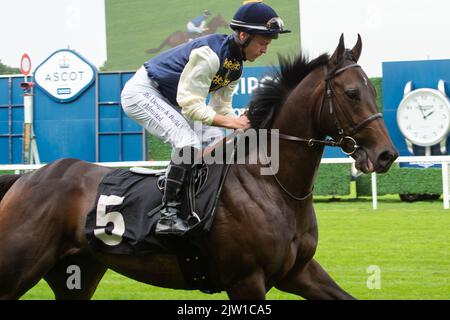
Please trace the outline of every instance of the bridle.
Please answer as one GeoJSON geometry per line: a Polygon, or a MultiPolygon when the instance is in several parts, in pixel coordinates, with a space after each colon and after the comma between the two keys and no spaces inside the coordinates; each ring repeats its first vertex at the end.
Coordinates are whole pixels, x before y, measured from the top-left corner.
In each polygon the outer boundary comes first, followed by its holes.
{"type": "MultiPolygon", "coordinates": [[[[310,138],[308,139],[279,133],[271,132],[271,134],[276,134],[281,139],[294,142],[306,143],[309,148],[318,145],[336,147],[340,147],[345,154],[350,155],[354,154],[360,147],[353,136],[355,135],[370,123],[375,120],[379,119],[383,117],[382,113],[372,114],[360,123],[350,126],[350,131],[346,133],[341,124],[336,114],[333,102],[333,97],[339,107],[339,111],[342,112],[345,118],[352,119],[339,102],[331,81],[333,78],[351,68],[361,67],[356,63],[351,64],[340,68],[334,72],[328,73],[327,66],[324,66],[325,82],[325,88],[317,118],[317,123],[320,123],[321,115],[325,100],[328,100],[329,113],[333,116],[339,138],[337,141],[331,138],[323,140],[310,138]],[[350,145],[350,149],[346,148],[350,145]]],[[[313,188],[307,195],[300,197],[295,196],[282,185],[275,173],[272,172],[274,177],[278,184],[289,196],[295,200],[304,200],[313,194],[313,188]]]]}
{"type": "Polygon", "coordinates": [[[320,123],[320,120],[325,100],[328,100],[329,112],[333,117],[339,138],[337,141],[331,138],[323,140],[311,138],[307,139],[280,133],[277,134],[281,139],[296,142],[306,143],[310,147],[317,145],[321,145],[335,147],[340,147],[345,154],[350,155],[354,154],[358,148],[360,148],[353,136],[356,134],[373,121],[383,117],[382,113],[373,114],[358,124],[351,127],[351,131],[346,134],[336,114],[333,102],[333,96],[340,110],[348,120],[351,118],[336,98],[337,96],[335,91],[332,85],[331,80],[338,75],[351,68],[360,67],[357,63],[353,63],[328,74],[327,67],[324,65],[325,83],[325,89],[317,117],[317,123],[320,123]],[[346,149],[347,144],[351,146],[350,150],[346,149]]]}

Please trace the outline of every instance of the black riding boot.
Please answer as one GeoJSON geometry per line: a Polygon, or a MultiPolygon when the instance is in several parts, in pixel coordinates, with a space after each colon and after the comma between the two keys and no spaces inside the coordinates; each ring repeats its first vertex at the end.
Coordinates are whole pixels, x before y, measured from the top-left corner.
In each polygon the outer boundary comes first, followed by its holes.
{"type": "Polygon", "coordinates": [[[160,211],[161,217],[156,226],[155,234],[166,234],[183,235],[189,228],[188,223],[181,218],[181,192],[183,188],[186,175],[189,173],[191,165],[187,165],[183,164],[179,165],[170,164],[166,179],[165,191],[163,200],[164,206],[160,211]]]}
{"type": "Polygon", "coordinates": [[[165,191],[163,200],[164,208],[160,211],[161,217],[156,226],[155,234],[166,234],[183,235],[189,228],[188,223],[181,216],[181,192],[183,188],[185,179],[190,174],[192,166],[199,150],[192,147],[184,147],[186,148],[176,150],[176,152],[182,159],[181,164],[177,165],[171,163],[167,174],[165,191]],[[186,160],[183,156],[187,156],[186,160]]]}

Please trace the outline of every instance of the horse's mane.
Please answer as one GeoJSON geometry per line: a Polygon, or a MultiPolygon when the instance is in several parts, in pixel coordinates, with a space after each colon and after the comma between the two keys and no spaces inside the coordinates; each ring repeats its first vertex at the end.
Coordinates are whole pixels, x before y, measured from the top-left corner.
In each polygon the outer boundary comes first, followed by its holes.
{"type": "Polygon", "coordinates": [[[247,115],[250,121],[252,128],[270,128],[277,113],[285,100],[290,93],[309,73],[317,67],[329,64],[329,54],[323,54],[313,60],[309,61],[305,55],[301,54],[293,59],[278,55],[279,64],[279,68],[273,67],[271,73],[260,82],[260,86],[256,89],[252,98],[247,115]]]}

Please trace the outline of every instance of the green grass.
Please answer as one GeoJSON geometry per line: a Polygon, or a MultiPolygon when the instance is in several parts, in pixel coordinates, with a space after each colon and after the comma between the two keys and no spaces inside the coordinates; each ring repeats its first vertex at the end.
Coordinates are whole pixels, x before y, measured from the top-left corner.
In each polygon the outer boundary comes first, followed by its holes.
{"type": "MultiPolygon", "coordinates": [[[[340,286],[359,299],[450,299],[450,254],[449,250],[450,228],[450,211],[442,209],[442,201],[408,203],[400,202],[397,195],[379,197],[378,210],[373,210],[370,198],[355,199],[351,197],[344,197],[339,201],[330,201],[328,197],[317,197],[315,205],[319,226],[319,244],[315,257],[337,282],[340,286]],[[381,289],[370,289],[366,286],[369,275],[367,268],[373,265],[379,267],[381,272],[381,289]]],[[[212,295],[204,294],[199,291],[187,291],[164,289],[143,284],[124,277],[109,270],[99,285],[93,299],[227,299],[226,293],[221,293],[212,295]]],[[[45,282],[42,281],[23,297],[23,299],[53,299],[53,295],[45,282]]],[[[272,289],[267,296],[268,299],[298,299],[298,297],[272,289]]]]}
{"type": "Polygon", "coordinates": [[[320,237],[316,258],[322,265],[341,285],[360,299],[450,299],[450,257],[448,240],[450,235],[450,213],[444,210],[440,201],[429,202],[403,203],[397,200],[398,196],[386,196],[379,203],[378,210],[373,210],[371,200],[346,201],[330,205],[326,203],[317,203],[320,237]],[[368,290],[366,284],[368,276],[367,268],[373,264],[381,269],[381,290],[368,290]]]}
{"type": "MultiPolygon", "coordinates": [[[[125,1],[119,0],[107,0],[105,4],[106,16],[107,44],[108,60],[103,69],[109,71],[136,70],[146,61],[154,56],[145,52],[146,49],[159,46],[162,41],[173,32],[178,30],[185,31],[188,20],[198,15],[205,9],[209,9],[214,17],[219,13],[229,22],[238,7],[242,4],[242,0],[218,0],[206,2],[199,0],[170,0],[164,1],[132,0],[125,1]]],[[[289,34],[283,35],[270,46],[269,53],[260,58],[256,63],[248,65],[270,65],[276,63],[276,53],[290,54],[297,53],[300,47],[299,19],[298,0],[266,0],[265,3],[271,5],[283,19],[287,27],[293,31],[289,34]]],[[[228,28],[221,28],[216,32],[228,34],[233,31],[228,28]]]]}

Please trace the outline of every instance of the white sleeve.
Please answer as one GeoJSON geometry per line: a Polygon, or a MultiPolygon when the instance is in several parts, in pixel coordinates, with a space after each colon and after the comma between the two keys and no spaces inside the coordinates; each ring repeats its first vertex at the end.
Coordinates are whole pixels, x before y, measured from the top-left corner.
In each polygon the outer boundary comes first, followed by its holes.
{"type": "Polygon", "coordinates": [[[215,54],[209,46],[204,46],[193,50],[190,55],[189,60],[181,74],[177,90],[177,102],[182,109],[181,111],[184,116],[189,119],[211,125],[216,112],[205,104],[213,78],[219,69],[220,65],[219,57],[215,54]]]}
{"type": "Polygon", "coordinates": [[[211,94],[211,98],[208,105],[212,107],[218,114],[226,116],[237,117],[233,110],[232,105],[232,96],[235,88],[240,80],[239,79],[232,82],[228,85],[217,90],[211,94]]]}

